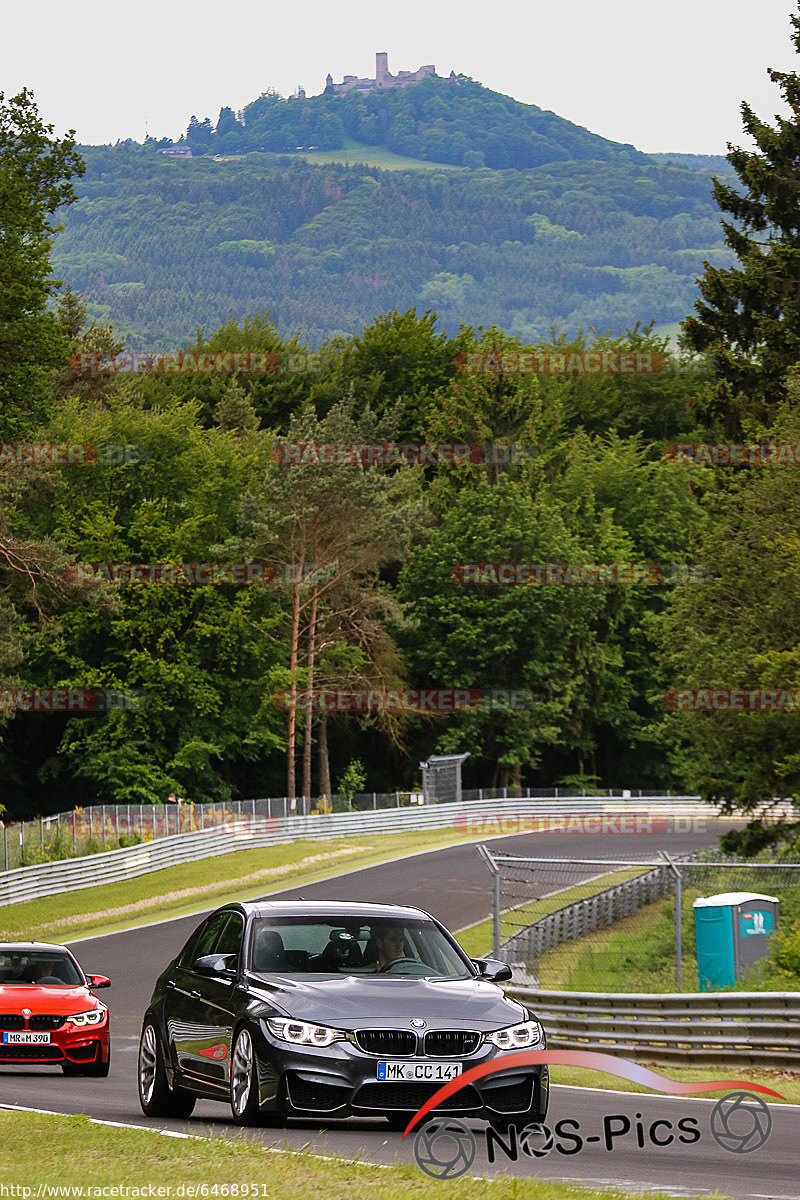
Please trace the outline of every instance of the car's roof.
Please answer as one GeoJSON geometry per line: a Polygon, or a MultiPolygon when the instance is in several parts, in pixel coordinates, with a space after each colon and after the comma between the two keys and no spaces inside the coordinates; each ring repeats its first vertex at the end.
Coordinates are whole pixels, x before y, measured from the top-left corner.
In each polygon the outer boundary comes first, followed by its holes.
{"type": "Polygon", "coordinates": [[[63,945],[44,942],[33,941],[25,942],[21,941],[19,942],[0,942],[0,953],[11,951],[19,951],[24,952],[36,950],[43,951],[51,951],[68,952],[67,947],[63,945]]]}
{"type": "Polygon", "coordinates": [[[413,907],[376,903],[310,900],[280,900],[272,901],[243,902],[239,906],[250,916],[261,916],[265,917],[310,915],[311,916],[372,918],[421,919],[431,920],[430,914],[421,909],[413,907]]]}

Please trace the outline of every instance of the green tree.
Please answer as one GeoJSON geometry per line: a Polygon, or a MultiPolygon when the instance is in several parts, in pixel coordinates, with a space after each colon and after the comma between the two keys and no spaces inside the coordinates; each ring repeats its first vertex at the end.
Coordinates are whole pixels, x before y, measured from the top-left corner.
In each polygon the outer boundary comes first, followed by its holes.
{"type": "MultiPolygon", "coordinates": [[[[800,615],[796,601],[800,582],[800,481],[796,464],[745,468],[725,487],[709,488],[703,506],[707,515],[698,532],[695,558],[713,573],[680,585],[659,622],[663,668],[661,693],[683,689],[736,689],[784,693],[800,688],[800,615]]],[[[660,735],[669,748],[676,768],[686,785],[729,812],[751,813],[760,804],[770,805],[774,797],[800,797],[800,715],[786,696],[779,706],[777,699],[754,711],[677,710],[663,720],[660,735]]],[[[788,402],[779,409],[775,422],[758,440],[795,443],[800,439],[800,382],[795,374],[788,379],[788,402]]],[[[729,836],[727,844],[752,849],[785,835],[784,826],[752,830],[743,840],[729,836]]],[[[714,468],[693,468],[696,480],[714,468]]]]}
{"type": "MultiPolygon", "coordinates": [[[[697,351],[710,353],[719,378],[729,386],[729,398],[741,392],[757,414],[772,410],[783,393],[785,372],[800,356],[800,180],[796,166],[800,151],[800,73],[768,70],[793,114],[787,118],[777,116],[774,127],[760,120],[746,101],[741,106],[745,131],[755,143],[754,151],[729,146],[728,160],[738,175],[738,184],[715,180],[713,195],[721,211],[731,219],[722,219],[726,242],[740,263],[727,269],[707,263],[699,283],[701,296],[695,303],[696,315],[689,316],[684,323],[686,342],[697,351]]],[[[800,14],[790,15],[794,49],[800,54],[800,14]]]]}
{"type": "MultiPolygon", "coordinates": [[[[280,619],[278,595],[272,586],[123,585],[88,583],[74,591],[55,622],[30,637],[17,672],[29,686],[101,687],[144,692],[146,706],[81,718],[17,714],[5,732],[8,760],[28,768],[29,779],[16,804],[30,803],[37,789],[69,793],[74,802],[148,802],[162,800],[171,789],[197,800],[225,800],[262,785],[263,771],[256,766],[283,747],[281,721],[269,700],[281,656],[272,635],[280,619]]],[[[63,401],[46,434],[56,442],[133,445],[142,451],[141,461],[118,464],[103,461],[52,470],[48,487],[38,489],[19,510],[22,535],[34,537],[48,530],[67,563],[207,563],[232,561],[217,547],[237,531],[242,497],[254,488],[269,463],[271,437],[256,428],[204,429],[196,403],[149,411],[124,380],[115,383],[102,405],[81,397],[63,401]]]]}
{"type": "Polygon", "coordinates": [[[287,652],[285,704],[287,711],[287,796],[297,796],[297,754],[299,721],[305,720],[303,793],[310,795],[311,731],[314,712],[313,700],[318,658],[325,651],[323,670],[330,674],[335,650],[356,644],[357,654],[348,658],[355,686],[362,686],[365,675],[380,684],[381,663],[389,663],[384,640],[363,632],[376,615],[375,584],[379,569],[396,564],[418,519],[420,472],[412,467],[389,473],[378,466],[347,463],[324,465],[315,460],[317,446],[385,442],[394,440],[397,419],[391,411],[379,418],[368,408],[354,416],[354,401],[342,401],[320,420],[309,406],[293,417],[289,424],[285,461],[276,461],[266,473],[260,489],[249,497],[245,510],[246,544],[257,557],[265,556],[278,564],[286,583],[285,642],[287,652]],[[369,645],[385,651],[370,662],[369,645]]]}
{"type": "Polygon", "coordinates": [[[46,306],[57,285],[51,276],[50,252],[57,226],[51,219],[58,208],[76,200],[70,180],[84,173],[84,162],[76,150],[72,129],[63,140],[53,137],[53,126],[42,123],[31,91],[27,89],[8,99],[0,92],[0,441],[25,433],[44,412],[49,398],[47,370],[62,361],[66,348],[59,322],[46,306]]]}
{"type": "Polygon", "coordinates": [[[591,626],[605,602],[600,587],[465,585],[452,577],[453,568],[463,563],[567,563],[593,560],[567,527],[557,506],[531,495],[529,487],[507,473],[494,486],[484,477],[459,493],[458,503],[446,508],[439,527],[412,555],[400,575],[400,594],[406,605],[406,621],[399,636],[417,687],[472,688],[485,693],[508,693],[477,707],[454,713],[436,746],[445,753],[469,748],[472,757],[491,765],[518,780],[522,767],[539,767],[544,749],[568,738],[569,717],[577,711],[597,638],[591,626]]]}

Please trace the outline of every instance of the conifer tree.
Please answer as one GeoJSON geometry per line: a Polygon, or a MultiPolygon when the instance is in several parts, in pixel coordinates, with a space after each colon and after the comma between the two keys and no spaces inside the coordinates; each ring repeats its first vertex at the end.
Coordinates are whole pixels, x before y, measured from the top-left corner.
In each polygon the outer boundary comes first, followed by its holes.
{"type": "MultiPolygon", "coordinates": [[[[706,262],[694,315],[684,322],[686,342],[697,351],[710,353],[718,376],[735,392],[742,393],[754,410],[769,411],[783,396],[785,371],[800,359],[800,87],[800,73],[767,70],[791,110],[791,117],[776,116],[774,127],[760,120],[746,101],[741,106],[744,128],[757,145],[754,151],[728,146],[728,159],[740,182],[728,184],[715,178],[713,195],[722,213],[726,241],[740,263],[724,270],[706,262]]],[[[791,18],[793,44],[800,55],[800,8],[791,18]]]]}

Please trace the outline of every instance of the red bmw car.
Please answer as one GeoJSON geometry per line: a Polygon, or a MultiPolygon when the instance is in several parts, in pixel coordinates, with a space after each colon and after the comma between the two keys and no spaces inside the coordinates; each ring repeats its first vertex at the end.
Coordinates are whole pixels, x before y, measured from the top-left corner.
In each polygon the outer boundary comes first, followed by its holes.
{"type": "Polygon", "coordinates": [[[34,1063],[60,1065],[66,1075],[108,1076],[110,1060],[109,1009],[93,993],[93,989],[110,987],[110,979],[101,975],[85,975],[75,958],[65,946],[38,942],[23,943],[0,943],[0,1063],[34,1063]]]}

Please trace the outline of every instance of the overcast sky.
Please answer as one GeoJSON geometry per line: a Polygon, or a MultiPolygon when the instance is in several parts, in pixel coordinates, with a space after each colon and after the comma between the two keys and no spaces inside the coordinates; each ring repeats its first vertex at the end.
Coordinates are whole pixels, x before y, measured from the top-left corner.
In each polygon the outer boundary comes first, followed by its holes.
{"type": "Polygon", "coordinates": [[[374,0],[296,0],[258,5],[240,0],[146,0],[124,5],[103,0],[41,0],[28,6],[4,0],[0,57],[0,90],[13,94],[25,85],[33,89],[43,116],[61,133],[74,126],[81,142],[93,144],[146,136],[180,136],[192,114],[215,121],[222,104],[238,110],[270,86],[287,96],[301,84],[309,95],[321,92],[328,70],[338,82],[345,73],[374,77],[374,52],[387,50],[392,72],[432,63],[439,74],[463,73],[500,92],[553,111],[604,136],[649,151],[724,153],[727,141],[742,142],[739,104],[744,98],[768,121],[781,109],[776,88],[768,81],[765,68],[793,69],[798,59],[789,41],[791,0],[673,0],[667,6],[641,0],[571,0],[567,3],[520,0],[480,3],[475,0],[403,0],[398,5],[374,0]]]}

